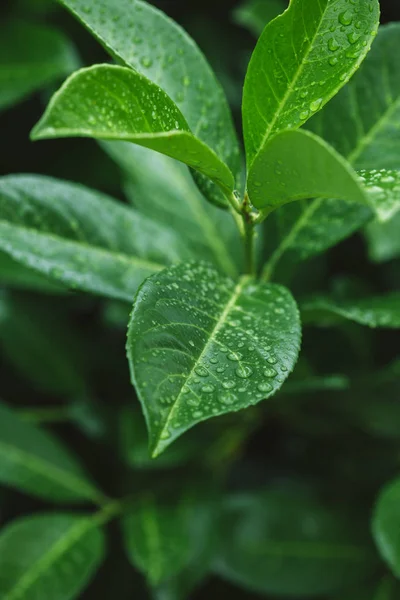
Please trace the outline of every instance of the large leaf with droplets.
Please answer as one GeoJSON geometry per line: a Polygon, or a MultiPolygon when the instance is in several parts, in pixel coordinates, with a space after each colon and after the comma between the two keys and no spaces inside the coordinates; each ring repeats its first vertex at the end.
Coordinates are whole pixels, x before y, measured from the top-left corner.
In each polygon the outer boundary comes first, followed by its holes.
{"type": "Polygon", "coordinates": [[[247,28],[257,37],[261,34],[266,24],[283,12],[287,6],[287,2],[283,0],[246,0],[236,8],[233,14],[235,22],[247,28]]]}
{"type": "MultiPolygon", "coordinates": [[[[397,57],[400,51],[400,25],[396,23],[381,27],[371,50],[359,71],[337,96],[318,114],[308,124],[312,131],[327,141],[350,162],[355,169],[399,169],[400,141],[397,128],[400,121],[400,78],[397,57]]],[[[268,221],[268,237],[277,239],[267,267],[270,276],[280,262],[302,260],[327,249],[348,236],[371,220],[372,213],[360,205],[334,200],[326,201],[319,199],[293,204],[278,210],[268,221]]],[[[395,249],[398,236],[394,230],[392,244],[395,249]]],[[[389,248],[381,254],[392,254],[389,248]]]]}
{"type": "Polygon", "coordinates": [[[400,479],[396,479],[385,487],[379,495],[375,509],[372,525],[372,531],[374,536],[375,542],[382,557],[389,566],[397,578],[400,578],[400,479]]]}
{"type": "Polygon", "coordinates": [[[310,299],[302,304],[302,311],[305,320],[313,322],[328,322],[337,320],[337,317],[347,319],[371,327],[400,328],[400,293],[393,292],[387,295],[356,300],[336,301],[333,299],[323,297],[310,299]]]}
{"type": "Polygon", "coordinates": [[[69,41],[59,32],[48,26],[14,21],[2,24],[0,31],[0,111],[20,101],[33,92],[55,81],[63,78],[77,68],[77,57],[69,41]]]}
{"type": "Polygon", "coordinates": [[[220,546],[215,563],[216,572],[235,584],[262,594],[306,598],[333,593],[342,588],[364,580],[374,566],[374,549],[369,546],[368,531],[361,533],[366,525],[362,519],[352,518],[335,504],[330,508],[300,487],[284,488],[275,487],[250,494],[236,494],[227,499],[220,520],[220,546]]]}
{"type": "MultiPolygon", "coordinates": [[[[172,157],[185,163],[209,177],[225,191],[233,191],[234,181],[231,171],[210,148],[192,134],[186,121],[179,109],[163,90],[140,74],[124,67],[108,65],[99,65],[75,72],[53,97],[49,104],[45,113],[32,132],[33,140],[77,136],[101,139],[130,141],[172,157]]],[[[221,204],[227,205],[226,198],[221,204]]]]}
{"type": "Polygon", "coordinates": [[[194,258],[206,260],[215,264],[230,276],[237,277],[239,267],[243,261],[239,232],[234,220],[230,214],[205,201],[194,183],[187,166],[167,156],[127,142],[114,142],[101,142],[102,147],[121,168],[126,179],[124,188],[129,200],[142,214],[174,230],[194,258]]]}
{"type": "Polygon", "coordinates": [[[310,197],[331,198],[357,202],[370,206],[382,220],[388,220],[400,207],[400,171],[374,170],[363,170],[357,175],[348,162],[323,140],[314,134],[303,130],[288,130],[277,134],[262,148],[251,165],[248,180],[248,192],[253,205],[267,213],[280,206],[293,201],[306,199],[310,197]]]}
{"type": "Polygon", "coordinates": [[[7,485],[36,496],[58,502],[68,502],[88,499],[96,502],[102,499],[102,495],[89,480],[75,458],[51,435],[23,421],[3,404],[0,404],[0,480],[2,484],[7,485]]]}
{"type": "MultiPolygon", "coordinates": [[[[210,564],[214,549],[215,521],[215,504],[205,491],[203,487],[187,485],[167,497],[165,492],[149,490],[138,495],[136,500],[130,507],[129,513],[123,518],[123,532],[128,557],[133,566],[144,574],[150,586],[155,588],[162,586],[176,590],[176,598],[182,598],[182,589],[179,594],[179,588],[191,588],[205,573],[210,564]]],[[[183,598],[188,597],[186,593],[183,598]]]]}
{"type": "Polygon", "coordinates": [[[214,416],[242,409],[274,394],[281,386],[294,366],[299,351],[301,332],[297,307],[288,290],[280,286],[256,283],[250,277],[242,277],[237,283],[221,275],[206,263],[186,263],[163,271],[159,274],[146,280],[139,290],[135,300],[128,333],[128,353],[133,381],[143,407],[149,432],[151,452],[156,456],[179,436],[197,423],[214,416]]]}
{"type": "MultiPolygon", "coordinates": [[[[215,152],[223,162],[227,164],[237,180],[239,176],[240,168],[239,146],[227,101],[221,87],[204,56],[197,46],[181,27],[156,8],[138,0],[59,0],[77,17],[114,57],[141,73],[161,87],[176,104],[184,116],[192,132],[215,152]]],[[[203,179],[201,187],[207,191],[207,196],[218,204],[223,203],[223,198],[215,186],[210,187],[203,179]]]]}
{"type": "Polygon", "coordinates": [[[369,50],[379,23],[379,2],[375,0],[292,0],[287,11],[266,26],[256,46],[249,65],[244,86],[243,107],[243,123],[247,157],[249,166],[270,136],[283,129],[296,128],[304,123],[333,97],[357,69],[369,50]]]}
{"type": "Polygon", "coordinates": [[[38,600],[47,598],[53,600],[73,600],[79,598],[103,560],[105,549],[104,536],[95,517],[88,517],[79,514],[57,513],[43,513],[37,515],[20,518],[12,522],[3,529],[0,535],[0,595],[3,600],[38,600]]]}
{"type": "Polygon", "coordinates": [[[173,233],[136,212],[95,191],[90,190],[82,186],[41,176],[18,175],[0,178],[0,249],[21,264],[73,288],[131,301],[138,286],[145,277],[161,269],[164,265],[186,257],[185,247],[173,233]]]}
{"type": "Polygon", "coordinates": [[[12,294],[4,290],[0,292],[0,348],[3,356],[20,373],[32,383],[34,388],[50,393],[64,395],[85,394],[86,388],[83,366],[83,354],[80,350],[80,345],[84,340],[80,339],[71,328],[71,323],[67,321],[65,314],[54,309],[53,301],[47,302],[42,298],[36,303],[16,293],[12,294]]]}
{"type": "Polygon", "coordinates": [[[0,285],[18,289],[35,290],[45,293],[64,294],[65,290],[62,285],[55,284],[48,278],[25,267],[13,259],[4,252],[0,252],[0,285]]]}

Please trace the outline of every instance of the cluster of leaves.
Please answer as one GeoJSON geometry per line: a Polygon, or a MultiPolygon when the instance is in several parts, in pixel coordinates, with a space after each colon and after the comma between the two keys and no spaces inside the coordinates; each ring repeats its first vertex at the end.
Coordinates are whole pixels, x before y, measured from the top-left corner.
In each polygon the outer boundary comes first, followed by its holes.
{"type": "MultiPolygon", "coordinates": [[[[139,0],[58,0],[98,40],[113,61],[76,70],[81,60],[66,36],[47,25],[11,20],[0,38],[0,109],[5,109],[68,75],[33,129],[31,139],[94,138],[119,169],[126,203],[83,185],[42,175],[16,174],[0,177],[0,343],[5,361],[42,395],[62,398],[62,406],[10,408],[18,387],[0,405],[0,483],[47,504],[64,506],[11,520],[0,532],[0,596],[6,600],[78,598],[110,552],[101,573],[112,573],[121,561],[119,545],[104,536],[106,523],[119,520],[128,561],[145,577],[153,598],[186,599],[211,572],[242,588],[272,597],[377,600],[395,600],[400,590],[400,479],[396,479],[399,431],[398,384],[399,364],[394,353],[381,361],[374,353],[390,330],[400,328],[400,295],[393,284],[399,259],[400,175],[400,74],[397,57],[400,47],[400,26],[395,23],[379,28],[379,0],[292,0],[287,8],[278,0],[250,0],[236,11],[233,18],[259,37],[245,74],[242,108],[246,168],[227,99],[206,58],[182,28],[150,4],[139,0]],[[377,286],[361,275],[330,280],[325,252],[358,230],[364,236],[377,286]],[[48,427],[68,423],[81,437],[74,454],[48,427]],[[121,332],[128,322],[127,353],[136,399],[124,381],[127,366],[120,360],[121,332]],[[75,315],[88,310],[94,319],[85,336],[78,332],[75,315]],[[86,460],[85,446],[101,448],[96,461],[86,460]],[[89,502],[99,507],[94,513],[81,507],[89,502]]],[[[120,584],[121,594],[131,598],[132,582],[120,584]]]]}

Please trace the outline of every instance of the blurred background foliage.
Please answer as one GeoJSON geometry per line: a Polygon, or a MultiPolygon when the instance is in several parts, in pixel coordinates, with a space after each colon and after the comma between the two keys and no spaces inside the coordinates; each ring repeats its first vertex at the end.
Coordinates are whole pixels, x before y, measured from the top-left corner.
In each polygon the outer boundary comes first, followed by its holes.
{"type": "MultiPolygon", "coordinates": [[[[68,293],[49,284],[47,290],[0,255],[0,397],[29,423],[46,424],[71,448],[105,492],[113,496],[134,493],[162,498],[194,478],[196,485],[220,495],[221,479],[225,479],[223,504],[227,506],[220,524],[219,549],[213,565],[214,572],[189,598],[251,598],[306,597],[312,580],[312,597],[321,600],[394,600],[400,598],[400,590],[376,555],[368,523],[379,489],[400,472],[400,417],[398,333],[388,330],[372,330],[348,321],[335,328],[305,326],[302,356],[291,379],[279,394],[263,406],[263,418],[254,422],[245,412],[240,429],[229,416],[198,427],[155,463],[148,459],[144,424],[130,383],[125,354],[125,332],[129,306],[78,294],[68,293]],[[265,559],[269,541],[313,538],[322,545],[331,543],[339,545],[337,557],[303,556],[303,560],[283,559],[278,552],[265,586],[265,559]],[[339,551],[350,543],[360,560],[339,551]],[[225,458],[229,468],[221,475],[218,467],[225,458]],[[330,592],[344,580],[346,589],[330,592]]],[[[0,174],[38,173],[80,182],[125,201],[120,172],[95,141],[84,139],[55,140],[50,143],[30,143],[28,134],[57,86],[54,82],[0,113],[0,174]]],[[[263,21],[272,17],[286,4],[281,0],[261,1],[255,12],[233,0],[160,0],[152,2],[184,26],[207,55],[224,87],[240,131],[241,90],[247,63],[263,21]]],[[[321,256],[302,264],[295,273],[286,275],[294,292],[303,295],[331,289],[340,297],[344,290],[366,290],[377,294],[400,288],[400,240],[398,223],[389,222],[385,227],[372,225],[321,256]]],[[[146,572],[157,599],[180,597],[173,585],[159,585],[159,576],[148,570],[138,548],[133,570],[121,545],[118,525],[111,526],[109,534],[110,551],[99,575],[81,596],[83,600],[149,597],[140,571],[146,572]]],[[[82,66],[110,60],[99,45],[72,17],[51,0],[13,0],[1,3],[0,15],[3,28],[11,17],[56,27],[73,43],[82,66]]],[[[50,503],[10,490],[0,492],[0,516],[3,523],[22,515],[53,508],[50,503]]],[[[389,0],[381,0],[382,23],[400,19],[400,5],[389,0]]],[[[171,523],[180,523],[173,498],[161,506],[171,523]]],[[[188,552],[178,526],[173,529],[181,550],[188,552]]],[[[132,517],[127,528],[134,538],[140,525],[132,517]]],[[[1,42],[1,63],[7,63],[7,51],[1,42]]],[[[203,548],[192,558],[200,565],[203,548]]],[[[194,510],[194,520],[201,519],[201,509],[194,510]]],[[[180,565],[181,555],[169,554],[180,565]]]]}

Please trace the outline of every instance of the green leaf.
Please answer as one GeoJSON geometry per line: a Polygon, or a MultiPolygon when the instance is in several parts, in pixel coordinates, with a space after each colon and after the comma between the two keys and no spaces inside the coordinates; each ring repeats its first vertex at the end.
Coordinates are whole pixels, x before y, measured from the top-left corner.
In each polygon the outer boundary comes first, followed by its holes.
{"type": "Polygon", "coordinates": [[[31,600],[35,599],[72,600],[79,597],[99,567],[103,559],[105,542],[102,531],[98,528],[96,519],[77,514],[60,513],[44,514],[20,518],[4,528],[0,535],[0,593],[2,600],[31,600]]]}
{"type": "Polygon", "coordinates": [[[207,498],[203,490],[189,487],[167,500],[165,494],[149,491],[141,495],[132,506],[130,512],[123,520],[123,527],[126,550],[131,564],[144,574],[150,586],[156,588],[160,586],[176,587],[177,597],[181,597],[182,593],[179,593],[179,576],[183,575],[183,587],[193,588],[197,578],[202,579],[211,561],[213,549],[215,506],[211,498],[207,498]],[[190,577],[186,574],[189,568],[191,572],[190,577]]]}
{"type": "MultiPolygon", "coordinates": [[[[184,116],[192,132],[215,152],[222,162],[226,163],[238,181],[241,168],[239,146],[228,105],[222,89],[204,56],[197,46],[181,27],[153,6],[138,0],[60,0],[88,29],[102,44],[111,55],[127,66],[144,75],[164,90],[177,106],[184,116]]],[[[202,189],[206,188],[208,198],[218,204],[227,204],[219,191],[211,188],[203,181],[202,189]]]]}
{"type": "Polygon", "coordinates": [[[84,394],[86,387],[83,371],[81,367],[82,355],[79,351],[80,341],[78,337],[71,332],[70,325],[65,323],[65,315],[61,315],[54,311],[52,304],[43,302],[39,305],[35,305],[32,301],[1,291],[0,296],[0,345],[3,353],[15,367],[37,387],[42,390],[56,394],[84,394]]]}
{"type": "Polygon", "coordinates": [[[281,386],[294,366],[299,351],[301,331],[297,307],[289,291],[280,286],[256,283],[249,277],[242,277],[237,284],[221,275],[206,263],[186,263],[163,271],[145,281],[135,299],[128,334],[128,353],[133,383],[136,388],[146,417],[152,453],[155,457],[184,432],[196,424],[211,417],[242,409],[274,394],[281,386]]]}
{"type": "Polygon", "coordinates": [[[389,566],[397,578],[400,578],[400,479],[396,479],[385,487],[380,494],[375,509],[372,525],[372,530],[375,542],[382,557],[389,566]]]}
{"type": "Polygon", "coordinates": [[[238,276],[238,268],[243,262],[242,249],[238,229],[231,215],[206,202],[194,183],[187,166],[166,156],[127,142],[102,142],[102,147],[117,163],[122,169],[126,177],[125,190],[129,200],[142,214],[174,230],[190,252],[193,258],[201,258],[217,265],[230,276],[234,277],[238,276]]]}
{"type": "Polygon", "coordinates": [[[322,504],[302,490],[288,487],[287,489],[272,488],[251,494],[238,494],[227,499],[220,521],[220,547],[215,566],[217,573],[238,585],[260,593],[309,598],[315,595],[332,593],[344,586],[360,581],[367,576],[374,564],[374,554],[358,530],[357,520],[341,513],[338,507],[330,508],[322,504]]]}
{"type": "MultiPolygon", "coordinates": [[[[308,123],[312,131],[324,139],[349,161],[355,169],[398,169],[400,148],[398,129],[400,121],[400,79],[397,56],[400,51],[400,24],[394,23],[380,28],[376,41],[358,73],[325,108],[308,123]]],[[[276,243],[265,272],[270,277],[281,261],[293,262],[303,260],[336,244],[367,223],[371,218],[371,212],[362,206],[336,200],[325,201],[320,198],[306,202],[293,204],[278,210],[268,221],[268,238],[276,237],[276,243]]],[[[394,232],[394,237],[390,246],[395,248],[398,237],[394,232]]]]}
{"type": "MultiPolygon", "coordinates": [[[[41,119],[32,131],[32,136],[34,140],[62,137],[90,137],[107,140],[120,140],[129,141],[160,152],[185,163],[209,177],[226,192],[231,192],[234,187],[233,175],[229,169],[210,148],[192,134],[186,121],[179,109],[163,90],[140,74],[124,67],[108,65],[99,65],[78,71],[71,76],[53,97],[41,119]]],[[[228,206],[228,201],[225,197],[221,205],[228,206]]]]}
{"type": "Polygon", "coordinates": [[[368,224],[365,231],[368,245],[369,255],[371,260],[378,263],[394,259],[400,257],[400,237],[399,233],[400,229],[400,215],[398,212],[394,217],[385,223],[381,223],[376,220],[368,224]]]}
{"type": "Polygon", "coordinates": [[[14,487],[24,492],[56,502],[69,502],[83,500],[102,501],[103,497],[86,476],[76,459],[62,446],[60,442],[48,433],[26,423],[3,404],[0,404],[0,480],[3,484],[14,487]]]}
{"type": "Polygon", "coordinates": [[[12,288],[39,291],[43,293],[64,294],[66,291],[64,287],[53,282],[44,276],[34,272],[20,264],[3,252],[0,252],[0,285],[12,288]]]}
{"type": "Polygon", "coordinates": [[[357,172],[361,180],[364,188],[368,195],[368,199],[371,206],[376,212],[379,221],[384,222],[388,221],[393,218],[396,213],[400,210],[400,171],[383,169],[377,170],[368,170],[364,169],[357,172]]]}
{"type": "Polygon", "coordinates": [[[59,32],[52,27],[16,21],[12,21],[3,24],[0,30],[0,110],[3,110],[22,100],[35,91],[57,80],[61,79],[77,68],[78,60],[75,52],[69,41],[59,32]]]}
{"type": "Polygon", "coordinates": [[[187,256],[185,247],[174,234],[136,212],[114,201],[100,193],[79,185],[41,176],[17,175],[0,178],[0,249],[21,264],[56,281],[73,288],[127,301],[131,301],[138,286],[145,277],[161,269],[165,265],[187,256]]]}
{"type": "Polygon", "coordinates": [[[332,319],[332,315],[341,317],[371,327],[400,328],[400,293],[393,292],[384,296],[351,300],[347,300],[337,301],[333,299],[323,297],[319,298],[314,298],[304,302],[301,306],[302,312],[305,322],[318,322],[332,319]]]}
{"type": "Polygon", "coordinates": [[[286,7],[284,0],[246,0],[235,9],[233,14],[235,23],[247,28],[257,37],[261,34],[266,24],[283,12],[286,7]]]}
{"type": "Polygon", "coordinates": [[[245,79],[243,102],[243,124],[247,158],[249,166],[269,138],[280,130],[299,127],[326,104],[345,84],[363,61],[373,41],[379,22],[379,0],[353,0],[350,6],[347,0],[292,0],[287,10],[265,27],[252,56],[245,79]]]}
{"type": "Polygon", "coordinates": [[[342,591],[339,595],[334,597],[334,600],[395,600],[399,597],[400,587],[394,579],[390,576],[385,576],[377,586],[373,585],[370,583],[366,586],[354,588],[348,593],[342,591]]]}

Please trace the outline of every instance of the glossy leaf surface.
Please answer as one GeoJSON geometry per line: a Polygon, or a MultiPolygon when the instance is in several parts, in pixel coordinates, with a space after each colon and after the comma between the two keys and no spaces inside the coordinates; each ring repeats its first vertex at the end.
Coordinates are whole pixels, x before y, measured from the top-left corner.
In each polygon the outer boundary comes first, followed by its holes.
{"type": "Polygon", "coordinates": [[[242,4],[237,7],[234,12],[234,19],[236,23],[245,27],[246,27],[257,37],[261,34],[266,24],[283,12],[287,6],[284,0],[245,0],[242,4]]]}
{"type": "Polygon", "coordinates": [[[156,456],[180,435],[197,423],[214,416],[242,409],[274,394],[281,386],[294,366],[299,351],[301,332],[297,307],[289,291],[280,286],[257,283],[243,276],[237,284],[221,275],[206,263],[187,263],[165,270],[155,277],[149,278],[141,287],[136,297],[128,333],[128,353],[133,381],[143,407],[149,431],[151,452],[156,456]]]}
{"type": "Polygon", "coordinates": [[[365,578],[374,562],[374,552],[357,532],[357,525],[339,511],[325,507],[314,498],[308,497],[300,490],[269,489],[263,492],[234,496],[227,500],[220,522],[220,549],[215,566],[217,573],[240,586],[261,593],[307,598],[330,593],[365,578]]]}
{"type": "Polygon", "coordinates": [[[4,484],[39,497],[58,502],[69,502],[83,500],[91,500],[97,502],[102,499],[102,494],[92,484],[88,479],[77,461],[52,435],[23,421],[4,404],[0,404],[0,481],[4,484]]]}
{"type": "Polygon", "coordinates": [[[377,0],[354,0],[350,3],[345,0],[293,0],[285,13],[268,24],[261,35],[251,59],[245,80],[243,102],[243,122],[247,159],[250,166],[258,152],[272,135],[283,129],[296,128],[304,123],[335,95],[357,69],[369,50],[379,23],[379,4],[377,0]]]}
{"type": "Polygon", "coordinates": [[[51,513],[20,518],[4,528],[0,535],[0,592],[2,600],[36,600],[48,598],[52,600],[73,600],[79,597],[102,561],[104,553],[104,538],[94,519],[76,514],[58,513],[51,513]]]}
{"type": "Polygon", "coordinates": [[[132,564],[143,573],[151,586],[155,587],[172,582],[189,567],[194,571],[204,571],[211,558],[215,507],[197,488],[195,497],[193,490],[187,489],[180,497],[167,501],[162,495],[150,491],[139,498],[123,521],[125,543],[129,558],[132,564]]]}
{"type": "Polygon", "coordinates": [[[0,111],[20,101],[33,92],[71,73],[77,66],[78,60],[71,44],[61,33],[51,27],[17,21],[3,23],[0,30],[0,111]]]}
{"type": "Polygon", "coordinates": [[[390,567],[396,577],[400,579],[400,512],[399,508],[400,502],[400,480],[396,479],[384,488],[380,494],[376,504],[372,527],[375,542],[382,557],[390,567]]]}
{"type": "Polygon", "coordinates": [[[35,290],[46,293],[62,294],[66,293],[64,287],[53,282],[48,278],[25,267],[13,259],[4,252],[0,252],[0,284],[12,288],[30,290],[35,290]]]}
{"type": "MultiPolygon", "coordinates": [[[[193,133],[213,150],[230,169],[237,180],[240,169],[239,145],[226,99],[222,89],[204,56],[195,43],[180,26],[150,4],[135,0],[60,0],[89,30],[105,47],[111,55],[145,76],[163,89],[179,108],[193,133]]],[[[208,197],[218,204],[224,203],[223,197],[214,190],[205,185],[209,192],[208,197]]]]}
{"type": "Polygon", "coordinates": [[[367,298],[339,302],[328,298],[316,298],[305,302],[302,306],[302,312],[306,320],[311,319],[312,321],[327,318],[329,323],[329,317],[333,315],[341,317],[371,327],[400,328],[400,293],[394,292],[385,296],[367,298]]]}
{"type": "Polygon", "coordinates": [[[71,331],[70,324],[64,322],[64,316],[59,314],[53,309],[52,304],[43,302],[37,305],[22,297],[3,291],[0,295],[0,345],[3,356],[9,360],[19,372],[29,380],[37,389],[56,394],[81,394],[85,392],[86,386],[85,380],[81,366],[82,355],[79,349],[81,340],[71,331]]]}
{"type": "Polygon", "coordinates": [[[11,257],[24,265],[55,280],[73,288],[130,301],[139,285],[146,276],[159,270],[166,264],[186,257],[186,250],[171,232],[102,194],[79,185],[41,176],[18,175],[3,177],[0,181],[0,248],[11,257]]]}
{"type": "MultiPolygon", "coordinates": [[[[140,74],[124,67],[108,65],[99,65],[78,71],[69,78],[51,100],[45,113],[32,132],[33,140],[63,137],[90,137],[101,139],[130,141],[170,156],[187,164],[210,178],[226,191],[232,191],[234,187],[234,179],[229,169],[210,148],[192,134],[186,121],[179,109],[163,90],[140,74]]],[[[229,203],[224,198],[223,205],[229,203]]]]}
{"type": "Polygon", "coordinates": [[[233,278],[238,275],[238,267],[243,262],[241,244],[238,229],[231,215],[206,202],[194,183],[187,166],[171,158],[143,147],[125,142],[102,142],[102,146],[122,169],[126,179],[124,189],[131,203],[143,214],[166,227],[170,227],[184,243],[193,258],[201,258],[215,264],[233,278]]]}

